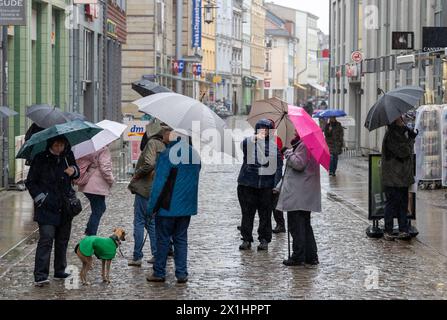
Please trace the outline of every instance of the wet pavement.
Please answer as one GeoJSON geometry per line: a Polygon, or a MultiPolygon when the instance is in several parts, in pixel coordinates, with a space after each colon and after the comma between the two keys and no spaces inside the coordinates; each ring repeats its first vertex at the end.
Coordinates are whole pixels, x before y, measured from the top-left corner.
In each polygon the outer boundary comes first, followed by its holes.
{"type": "MultiPolygon", "coordinates": [[[[288,256],[287,235],[274,236],[268,252],[257,252],[255,248],[247,252],[239,252],[240,236],[236,228],[240,223],[240,211],[236,191],[239,165],[204,165],[201,174],[199,197],[199,214],[192,218],[189,230],[189,250],[188,264],[190,276],[188,284],[177,284],[175,280],[172,257],[168,262],[166,283],[160,284],[149,283],[144,279],[152,270],[151,265],[145,262],[141,268],[128,267],[126,260],[118,255],[112,264],[110,285],[101,284],[100,262],[96,261],[93,270],[88,274],[92,286],[76,288],[63,282],[53,282],[46,288],[33,288],[33,268],[36,238],[31,237],[10,254],[0,260],[0,299],[249,299],[447,299],[447,258],[434,247],[415,240],[411,242],[372,240],[366,237],[365,230],[369,224],[364,211],[366,192],[361,181],[361,167],[354,170],[350,159],[343,159],[341,163],[341,169],[346,165],[346,172],[333,179],[324,174],[322,178],[323,191],[323,214],[313,214],[313,223],[321,264],[317,269],[289,268],[282,265],[282,260],[288,256]],[[341,201],[335,199],[338,194],[346,195],[341,201]],[[343,183],[348,191],[344,192],[343,183]]],[[[103,218],[99,231],[102,236],[110,235],[114,227],[124,227],[129,235],[122,248],[125,257],[131,257],[133,245],[132,232],[133,209],[133,198],[126,189],[127,184],[117,184],[113,189],[113,196],[107,199],[108,210],[103,218]]],[[[80,267],[80,262],[72,250],[81,237],[89,214],[87,209],[75,219],[68,254],[69,265],[72,270],[80,267]]],[[[148,242],[145,247],[145,258],[150,258],[148,242]]],[[[434,213],[431,221],[443,220],[434,213]]],[[[430,193],[431,197],[442,196],[438,193],[430,193]]],[[[435,202],[432,198],[426,202],[435,202]]]]}

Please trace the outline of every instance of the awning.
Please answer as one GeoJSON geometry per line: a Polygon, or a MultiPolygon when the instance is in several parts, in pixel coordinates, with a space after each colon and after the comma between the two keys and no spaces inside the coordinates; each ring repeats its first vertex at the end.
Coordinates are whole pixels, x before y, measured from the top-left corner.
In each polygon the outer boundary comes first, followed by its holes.
{"type": "Polygon", "coordinates": [[[324,87],[316,83],[310,83],[308,84],[319,91],[324,92],[325,92],[328,90],[324,87]]]}
{"type": "Polygon", "coordinates": [[[302,90],[307,90],[307,88],[306,87],[296,83],[294,86],[297,88],[301,89],[302,90]]]}

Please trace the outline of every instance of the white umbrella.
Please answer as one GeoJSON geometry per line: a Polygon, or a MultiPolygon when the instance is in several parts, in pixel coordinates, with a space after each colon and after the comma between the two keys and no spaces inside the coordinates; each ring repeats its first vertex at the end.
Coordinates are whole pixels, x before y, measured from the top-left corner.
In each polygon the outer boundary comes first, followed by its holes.
{"type": "Polygon", "coordinates": [[[186,96],[174,93],[159,93],[137,100],[132,103],[139,107],[139,111],[150,115],[160,120],[168,125],[176,131],[191,136],[200,136],[201,141],[206,144],[212,142],[215,149],[220,152],[224,152],[232,156],[235,154],[233,137],[227,133],[227,138],[225,135],[226,123],[215,113],[208,107],[196,100],[186,96]],[[218,135],[219,141],[213,141],[212,137],[213,133],[218,135]]]}
{"type": "Polygon", "coordinates": [[[93,153],[108,145],[114,141],[120,138],[124,131],[126,130],[127,126],[123,124],[116,122],[108,120],[104,120],[96,124],[98,126],[104,130],[95,135],[94,137],[80,144],[73,146],[72,150],[76,159],[79,159],[85,156],[93,153]]]}

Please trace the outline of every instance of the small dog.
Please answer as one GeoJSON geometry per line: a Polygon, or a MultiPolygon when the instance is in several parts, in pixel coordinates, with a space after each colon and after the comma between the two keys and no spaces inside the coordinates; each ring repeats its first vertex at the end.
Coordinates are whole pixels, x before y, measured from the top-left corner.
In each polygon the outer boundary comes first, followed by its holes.
{"type": "Polygon", "coordinates": [[[120,245],[121,241],[125,241],[125,231],[121,228],[115,228],[113,231],[113,235],[108,238],[93,236],[88,236],[81,240],[79,244],[75,248],[75,252],[80,259],[83,265],[80,274],[81,281],[83,285],[90,285],[87,281],[87,273],[92,267],[93,259],[93,255],[102,260],[102,278],[104,283],[110,283],[110,276],[109,278],[111,262],[116,255],[116,251],[120,245]]]}

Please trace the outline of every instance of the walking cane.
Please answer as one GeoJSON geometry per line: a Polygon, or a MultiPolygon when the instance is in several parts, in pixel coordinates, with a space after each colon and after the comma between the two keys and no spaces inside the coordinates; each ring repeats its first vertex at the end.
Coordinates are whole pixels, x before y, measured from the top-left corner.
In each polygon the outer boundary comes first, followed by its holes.
{"type": "Polygon", "coordinates": [[[290,233],[288,225],[288,214],[290,213],[287,213],[287,220],[286,225],[288,237],[288,259],[290,260],[291,256],[290,241],[291,243],[290,238],[290,233]]]}

